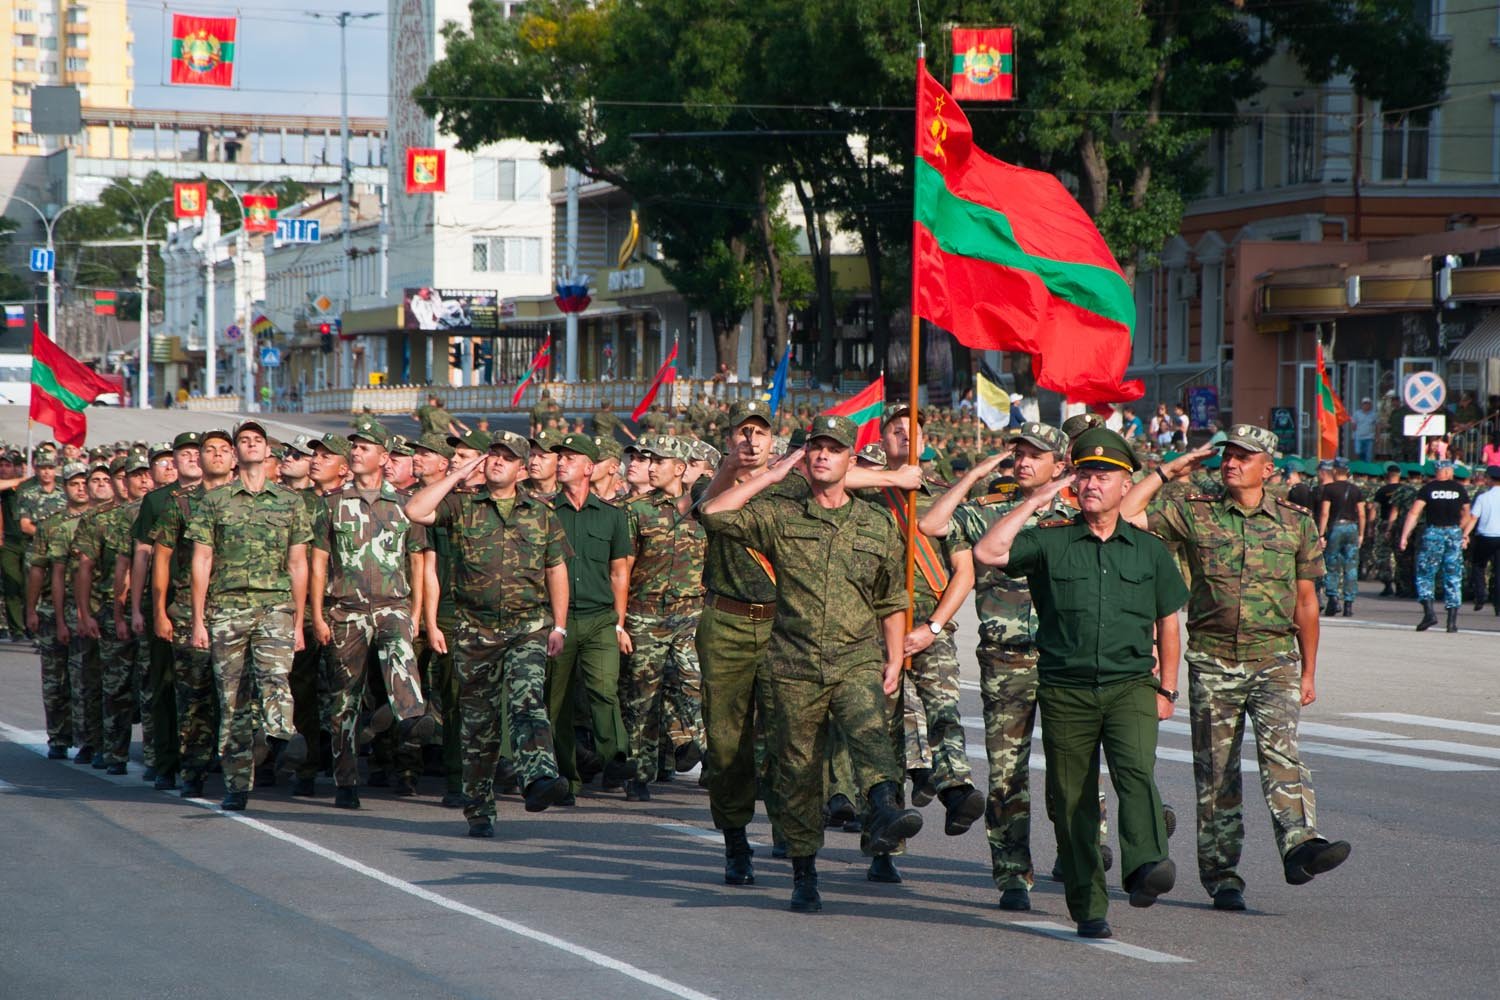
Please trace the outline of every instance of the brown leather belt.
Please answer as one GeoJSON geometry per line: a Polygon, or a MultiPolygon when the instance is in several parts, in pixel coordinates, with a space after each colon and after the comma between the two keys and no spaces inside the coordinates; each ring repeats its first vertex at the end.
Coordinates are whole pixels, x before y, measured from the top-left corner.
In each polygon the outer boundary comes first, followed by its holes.
{"type": "Polygon", "coordinates": [[[755,621],[768,621],[774,619],[776,607],[774,603],[760,604],[737,601],[709,591],[705,597],[705,605],[731,614],[743,616],[755,621]]]}

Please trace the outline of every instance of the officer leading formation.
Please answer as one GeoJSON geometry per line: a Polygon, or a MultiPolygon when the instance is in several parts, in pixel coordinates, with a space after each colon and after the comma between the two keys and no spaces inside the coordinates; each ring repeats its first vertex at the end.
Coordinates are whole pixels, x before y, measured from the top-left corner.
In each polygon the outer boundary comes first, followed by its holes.
{"type": "Polygon", "coordinates": [[[144,780],[195,799],[220,775],[223,810],[239,811],[287,776],[292,796],[319,798],[318,775],[331,777],[334,807],[359,810],[361,783],[411,797],[425,775],[443,779],[442,805],[463,810],[470,837],[494,838],[509,794],[531,812],[571,806],[591,783],[633,805],[700,764],[712,822],[725,839],[724,882],[752,887],[757,875],[746,830],[760,801],[772,826],[772,856],[791,859],[794,912],[821,911],[816,862],[829,830],[857,832],[872,884],[901,882],[895,860],[924,828],[923,805],[940,802],[943,834],[957,837],[982,818],[1001,909],[1027,911],[1034,882],[1030,741],[1038,715],[1046,758],[1044,806],[1058,846],[1055,870],[1080,936],[1109,937],[1105,874],[1114,864],[1100,783],[1101,756],[1117,793],[1120,872],[1132,906],[1148,906],[1176,886],[1168,844],[1176,819],[1155,781],[1156,728],[1179,708],[1180,610],[1186,608],[1186,697],[1192,734],[1198,877],[1216,910],[1245,910],[1240,744],[1249,718],[1285,881],[1299,886],[1343,863],[1351,845],[1323,837],[1296,738],[1300,709],[1314,702],[1320,613],[1351,613],[1363,545],[1376,542],[1370,566],[1388,585],[1422,522],[1415,576],[1426,628],[1433,624],[1439,572],[1451,631],[1460,601],[1460,550],[1486,521],[1448,467],[1401,506],[1399,475],[1367,499],[1339,467],[1311,499],[1274,482],[1276,437],[1262,427],[1234,425],[1220,444],[1144,468],[1129,442],[1087,415],[1057,428],[1032,421],[987,441],[935,416],[893,406],[882,418],[880,443],[855,452],[860,429],[845,417],[799,414],[800,433],[758,400],[707,401],[682,416],[701,441],[655,409],[634,434],[602,408],[589,435],[544,400],[527,434],[468,428],[431,400],[413,441],[362,415],[351,432],[276,442],[260,422],[86,453],[46,447],[0,455],[0,500],[5,510],[5,630],[39,649],[49,757],[128,774],[133,718],[142,721],[144,780]],[[971,769],[959,708],[958,611],[972,592],[979,620],[977,647],[988,775],[981,786],[971,769]],[[904,564],[909,539],[915,552],[914,599],[909,609],[904,564]],[[1222,448],[1218,482],[1205,480],[1200,464],[1222,448]],[[941,454],[926,440],[936,418],[941,454]],[[915,524],[904,500],[917,490],[915,524]]]}

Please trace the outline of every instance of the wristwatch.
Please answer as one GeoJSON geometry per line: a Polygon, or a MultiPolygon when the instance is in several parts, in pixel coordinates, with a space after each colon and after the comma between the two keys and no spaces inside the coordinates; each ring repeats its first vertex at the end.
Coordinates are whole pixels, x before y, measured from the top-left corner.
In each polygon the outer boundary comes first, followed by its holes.
{"type": "Polygon", "coordinates": [[[560,634],[564,636],[568,635],[565,627],[554,625],[552,631],[560,634]]]}
{"type": "Polygon", "coordinates": [[[1179,696],[1179,692],[1175,690],[1170,690],[1158,684],[1156,691],[1159,695],[1166,698],[1171,702],[1175,704],[1178,700],[1179,696]]]}
{"type": "Polygon", "coordinates": [[[934,636],[940,636],[943,634],[944,626],[935,620],[929,620],[927,623],[927,627],[934,636]]]}

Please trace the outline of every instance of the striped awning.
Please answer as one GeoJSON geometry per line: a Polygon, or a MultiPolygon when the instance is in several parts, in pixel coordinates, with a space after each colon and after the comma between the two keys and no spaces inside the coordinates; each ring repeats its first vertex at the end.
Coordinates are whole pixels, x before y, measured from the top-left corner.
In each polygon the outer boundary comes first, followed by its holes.
{"type": "Polygon", "coordinates": [[[1447,360],[1452,361],[1482,362],[1492,358],[1500,358],[1500,311],[1492,312],[1471,331],[1466,338],[1448,353],[1447,360]]]}

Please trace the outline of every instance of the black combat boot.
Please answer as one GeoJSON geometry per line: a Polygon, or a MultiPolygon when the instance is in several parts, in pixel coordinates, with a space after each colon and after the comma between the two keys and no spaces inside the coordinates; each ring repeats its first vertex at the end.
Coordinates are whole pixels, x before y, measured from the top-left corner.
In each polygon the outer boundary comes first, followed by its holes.
{"type": "Polygon", "coordinates": [[[1456,633],[1458,630],[1458,618],[1459,608],[1455,607],[1449,607],[1445,609],[1447,613],[1446,631],[1450,633],[1456,633]]]}
{"type": "Polygon", "coordinates": [[[854,805],[848,797],[842,793],[835,793],[828,801],[824,809],[824,817],[825,827],[842,829],[845,823],[857,818],[858,814],[854,805]]]}
{"type": "Polygon", "coordinates": [[[918,808],[924,807],[932,801],[937,795],[937,790],[932,781],[932,770],[928,768],[913,768],[906,772],[912,783],[911,803],[918,808]]]}
{"type": "Polygon", "coordinates": [[[1354,601],[1351,599],[1343,602],[1342,615],[1347,618],[1353,616],[1354,601]]]}
{"type": "Polygon", "coordinates": [[[871,812],[866,828],[869,850],[872,855],[889,854],[896,850],[904,839],[913,836],[922,829],[922,816],[917,810],[902,808],[900,801],[900,786],[890,780],[873,786],[868,793],[871,812]]]}
{"type": "Polygon", "coordinates": [[[867,881],[889,884],[900,884],[902,879],[889,854],[878,854],[873,857],[867,870],[867,881]]]}
{"type": "Polygon", "coordinates": [[[754,853],[747,840],[745,827],[727,829],[723,831],[725,846],[725,867],[724,882],[730,885],[754,885],[755,881],[751,858],[754,853]]]}
{"type": "Polygon", "coordinates": [[[939,797],[946,810],[944,833],[950,836],[957,836],[966,832],[984,813],[986,796],[972,785],[966,784],[943,790],[939,797]]]}
{"type": "Polygon", "coordinates": [[[1330,594],[1328,597],[1327,605],[1324,611],[1325,616],[1334,616],[1338,614],[1339,610],[1339,602],[1337,598],[1330,594]]]}
{"type": "Polygon", "coordinates": [[[794,884],[789,908],[794,912],[810,913],[822,911],[821,899],[817,887],[817,877],[814,854],[809,856],[792,858],[794,884]]]}
{"type": "Polygon", "coordinates": [[[1425,600],[1420,602],[1423,609],[1423,616],[1416,627],[1417,632],[1424,631],[1437,624],[1438,619],[1434,609],[1434,602],[1431,600],[1425,600]]]}
{"type": "Polygon", "coordinates": [[[1379,596],[1382,597],[1387,597],[1392,596],[1396,593],[1392,581],[1386,581],[1379,596]]]}

